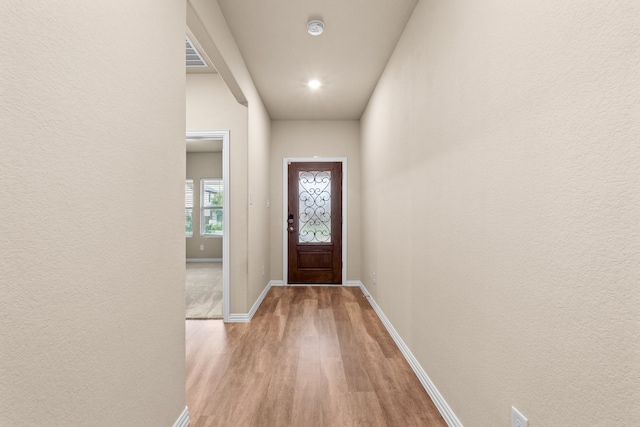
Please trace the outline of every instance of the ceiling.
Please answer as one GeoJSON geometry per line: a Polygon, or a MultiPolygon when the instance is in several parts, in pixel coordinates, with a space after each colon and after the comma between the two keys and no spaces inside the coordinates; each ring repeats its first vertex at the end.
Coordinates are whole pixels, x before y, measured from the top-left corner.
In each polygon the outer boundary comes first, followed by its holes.
{"type": "Polygon", "coordinates": [[[356,120],[360,118],[375,86],[418,0],[217,0],[271,119],[277,120],[336,120],[356,120]],[[310,19],[321,19],[325,25],[324,33],[318,37],[307,34],[306,25],[310,19]],[[321,89],[313,90],[306,85],[310,79],[318,79],[322,84],[321,89]]]}

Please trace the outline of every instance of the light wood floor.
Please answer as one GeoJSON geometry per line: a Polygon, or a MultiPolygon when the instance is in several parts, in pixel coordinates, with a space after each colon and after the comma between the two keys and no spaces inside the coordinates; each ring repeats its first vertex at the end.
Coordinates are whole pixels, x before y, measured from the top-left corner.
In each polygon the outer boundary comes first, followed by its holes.
{"type": "Polygon", "coordinates": [[[219,320],[189,320],[186,325],[187,379],[187,399],[192,427],[225,426],[447,426],[434,405],[364,296],[358,288],[340,287],[273,287],[250,323],[225,324],[219,320]]]}
{"type": "Polygon", "coordinates": [[[218,262],[204,263],[195,262],[191,263],[186,263],[185,287],[186,307],[186,319],[221,319],[223,315],[222,308],[222,294],[223,290],[222,281],[222,263],[218,262]]]}

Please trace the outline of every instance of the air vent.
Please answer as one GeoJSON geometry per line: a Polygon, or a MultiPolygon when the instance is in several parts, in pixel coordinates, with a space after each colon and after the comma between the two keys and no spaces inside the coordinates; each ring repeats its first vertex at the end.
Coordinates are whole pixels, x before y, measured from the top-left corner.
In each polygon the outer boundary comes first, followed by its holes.
{"type": "Polygon", "coordinates": [[[200,54],[191,41],[187,35],[186,38],[186,67],[207,67],[207,64],[200,54]]]}

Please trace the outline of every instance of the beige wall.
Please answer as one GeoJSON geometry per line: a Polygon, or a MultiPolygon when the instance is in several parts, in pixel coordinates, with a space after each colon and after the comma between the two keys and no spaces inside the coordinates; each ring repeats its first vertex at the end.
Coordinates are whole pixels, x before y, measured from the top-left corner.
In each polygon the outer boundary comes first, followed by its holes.
{"type": "Polygon", "coordinates": [[[241,145],[246,144],[248,133],[247,127],[248,115],[247,107],[238,104],[218,74],[212,73],[208,74],[186,74],[186,124],[187,130],[229,130],[233,139],[232,144],[241,145]]]}
{"type": "Polygon", "coordinates": [[[248,294],[247,309],[251,308],[267,285],[270,277],[270,261],[271,257],[270,248],[271,237],[270,230],[270,211],[267,207],[267,201],[270,196],[270,167],[269,156],[271,145],[271,121],[257,94],[251,93],[248,95],[249,103],[249,132],[248,157],[248,189],[251,202],[249,206],[248,219],[248,240],[247,244],[248,264],[248,294]]]}
{"type": "Polygon", "coordinates": [[[282,252],[283,248],[282,229],[282,219],[283,157],[347,157],[347,217],[348,225],[347,248],[347,280],[360,280],[360,240],[360,136],[359,121],[272,121],[271,173],[271,271],[273,280],[282,280],[282,252]]]}
{"type": "Polygon", "coordinates": [[[218,74],[187,74],[186,83],[186,121],[188,130],[230,130],[230,216],[229,220],[230,234],[230,305],[232,313],[242,313],[247,311],[247,261],[246,257],[247,225],[247,174],[248,108],[237,103],[235,99],[218,74]]]}
{"type": "MultiPolygon", "coordinates": [[[[268,284],[269,272],[269,216],[266,206],[269,184],[268,154],[270,142],[270,120],[240,53],[217,3],[205,0],[189,0],[188,6],[197,16],[202,27],[190,27],[215,65],[224,71],[230,84],[242,91],[243,99],[247,101],[247,107],[231,102],[226,98],[206,98],[207,108],[215,108],[219,114],[230,109],[244,108],[245,113],[243,126],[231,130],[230,143],[230,172],[231,200],[230,213],[231,291],[230,300],[232,313],[247,313],[268,284]],[[248,204],[250,193],[254,202],[253,206],[248,204]],[[263,264],[266,270],[263,276],[260,268],[263,264]]],[[[220,120],[203,123],[217,128],[227,129],[227,119],[219,115],[220,120]]],[[[200,116],[211,121],[211,115],[206,113],[200,116]]],[[[218,85],[223,83],[219,77],[218,85]]]]}
{"type": "Polygon", "coordinates": [[[362,119],[363,277],[368,288],[465,426],[490,427],[509,425],[510,405],[515,405],[529,418],[531,426],[619,426],[640,419],[640,239],[639,102],[640,92],[639,5],[634,0],[549,2],[454,1],[420,1],[362,119]],[[371,272],[378,272],[378,285],[372,285],[371,272]]]}
{"type": "Polygon", "coordinates": [[[30,2],[5,0],[0,18],[0,136],[0,405],[0,425],[7,426],[172,426],[185,407],[183,182],[185,173],[184,125],[184,2],[171,0],[132,2],[30,2]]]}
{"type": "Polygon", "coordinates": [[[213,153],[195,152],[186,154],[186,179],[193,179],[194,187],[193,210],[193,236],[186,238],[186,259],[211,258],[222,259],[222,246],[223,238],[219,237],[201,237],[200,232],[200,221],[201,217],[200,212],[200,180],[206,178],[222,178],[222,153],[213,153]],[[204,250],[199,249],[201,245],[204,245],[204,250]]]}

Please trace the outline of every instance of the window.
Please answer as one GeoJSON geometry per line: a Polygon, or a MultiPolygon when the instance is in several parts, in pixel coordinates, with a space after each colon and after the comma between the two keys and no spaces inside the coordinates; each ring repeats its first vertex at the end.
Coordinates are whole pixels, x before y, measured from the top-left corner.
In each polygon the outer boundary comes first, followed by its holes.
{"type": "Polygon", "coordinates": [[[193,237],[193,179],[187,179],[185,186],[185,215],[186,219],[185,228],[185,233],[186,237],[193,237]]]}
{"type": "Polygon", "coordinates": [[[223,236],[223,183],[222,179],[201,179],[200,183],[201,201],[201,225],[200,230],[201,236],[223,236]]]}

